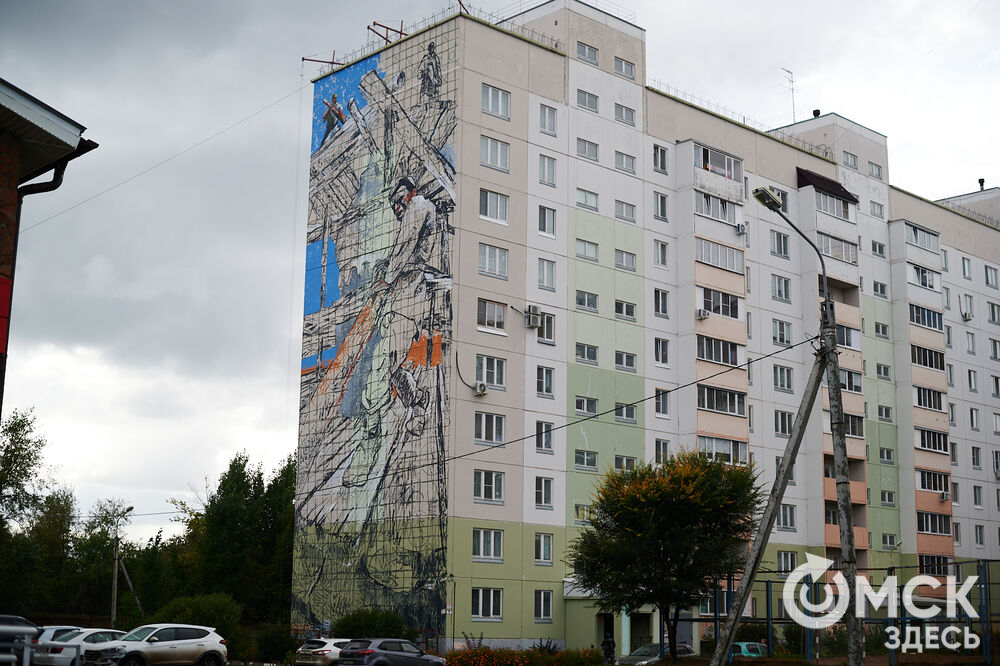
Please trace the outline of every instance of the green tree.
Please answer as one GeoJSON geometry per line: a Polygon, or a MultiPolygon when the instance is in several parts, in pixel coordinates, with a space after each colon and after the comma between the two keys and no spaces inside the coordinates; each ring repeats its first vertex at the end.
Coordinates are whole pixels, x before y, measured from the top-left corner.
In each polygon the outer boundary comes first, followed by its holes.
{"type": "Polygon", "coordinates": [[[407,630],[405,619],[400,615],[391,611],[371,609],[361,609],[342,616],[331,627],[334,637],[395,637],[414,638],[416,632],[407,630]]]}
{"type": "Polygon", "coordinates": [[[717,578],[741,570],[744,563],[744,550],[757,525],[755,517],[763,496],[752,467],[727,465],[692,452],[683,452],[658,465],[608,473],[595,491],[590,528],[583,530],[568,548],[567,563],[573,568],[578,584],[595,594],[597,607],[606,612],[634,612],[647,603],[656,606],[669,624],[670,655],[676,660],[676,636],[680,610],[695,605],[717,578]]]}
{"type": "Polygon", "coordinates": [[[10,522],[24,520],[38,505],[41,499],[39,491],[39,477],[42,467],[42,453],[46,443],[45,439],[34,432],[35,416],[31,410],[25,411],[15,410],[0,426],[0,532],[8,531],[10,522]]]}

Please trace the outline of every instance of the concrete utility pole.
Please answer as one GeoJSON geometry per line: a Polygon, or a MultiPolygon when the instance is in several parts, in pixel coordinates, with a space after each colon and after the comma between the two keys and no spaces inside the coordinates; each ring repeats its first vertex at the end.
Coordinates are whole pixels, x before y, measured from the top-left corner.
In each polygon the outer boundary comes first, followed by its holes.
{"type": "Polygon", "coordinates": [[[744,571],[711,660],[712,666],[721,666],[727,661],[742,611],[749,599],[752,583],[757,573],[780,507],[793,464],[797,456],[806,425],[825,372],[828,384],[841,543],[841,567],[847,582],[850,601],[845,615],[848,640],[848,666],[862,666],[863,637],[855,606],[856,561],[845,429],[836,335],[836,322],[833,303],[830,296],[824,259],[818,248],[781,210],[781,203],[767,188],[758,188],[752,193],[759,202],[782,217],[817,253],[822,271],[823,297],[820,313],[820,349],[809,377],[775,481],[748,556],[744,571]]]}
{"type": "Polygon", "coordinates": [[[114,630],[116,621],[118,594],[119,550],[120,539],[119,538],[119,524],[122,519],[133,510],[133,506],[129,506],[122,512],[114,516],[115,524],[114,547],[114,569],[112,581],[112,602],[110,622],[110,627],[114,630]]]}

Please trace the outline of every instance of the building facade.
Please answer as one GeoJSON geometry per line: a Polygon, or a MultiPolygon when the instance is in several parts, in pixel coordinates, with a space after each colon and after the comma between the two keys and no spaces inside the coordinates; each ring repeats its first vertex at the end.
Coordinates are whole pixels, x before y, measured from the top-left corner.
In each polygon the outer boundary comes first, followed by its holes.
{"type": "MultiPolygon", "coordinates": [[[[573,648],[595,645],[611,630],[622,652],[657,636],[655,612],[622,617],[599,614],[563,560],[565,547],[587,523],[591,492],[604,471],[655,463],[683,448],[759,468],[763,484],[773,481],[813,358],[811,339],[819,329],[819,267],[812,249],[750,195],[754,187],[769,187],[824,254],[836,309],[859,567],[907,566],[935,574],[956,559],[994,558],[1000,550],[1000,225],[995,221],[996,189],[937,204],[890,186],[885,136],[831,113],[766,134],[646,85],[644,29],[575,0],[553,0],[495,25],[464,13],[442,20],[316,80],[307,251],[292,621],[317,626],[359,606],[395,607],[444,649],[469,633],[496,645],[527,646],[549,638],[573,648]]],[[[810,421],[760,577],[778,580],[810,552],[836,559],[839,543],[826,387],[810,421]]],[[[746,613],[764,613],[760,591],[746,613]]],[[[693,615],[711,614],[711,596],[693,615]]]]}

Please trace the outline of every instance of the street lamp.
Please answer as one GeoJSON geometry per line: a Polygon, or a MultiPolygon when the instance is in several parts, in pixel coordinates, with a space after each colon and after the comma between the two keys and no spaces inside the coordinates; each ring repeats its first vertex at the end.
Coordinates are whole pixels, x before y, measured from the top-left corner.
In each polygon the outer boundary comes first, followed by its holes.
{"type": "Polygon", "coordinates": [[[761,523],[747,559],[747,565],[737,591],[737,597],[728,614],[726,629],[719,638],[712,660],[713,665],[719,665],[728,657],[739,616],[749,597],[751,583],[759,567],[770,532],[804,433],[804,428],[819,389],[821,377],[825,372],[828,388],[841,547],[841,568],[847,583],[849,601],[845,615],[848,643],[848,663],[852,666],[861,666],[863,657],[863,638],[855,607],[856,558],[843,407],[836,334],[836,320],[823,256],[816,244],[783,213],[781,201],[767,188],[759,187],[753,191],[754,198],[765,207],[779,215],[816,253],[821,266],[823,299],[820,314],[820,332],[821,346],[807,384],[769,499],[761,518],[761,523]]]}
{"type": "Polygon", "coordinates": [[[127,506],[121,513],[115,514],[114,519],[115,530],[114,539],[114,568],[112,582],[112,603],[111,610],[110,627],[114,630],[116,620],[118,593],[119,548],[119,528],[120,522],[135,508],[132,506],[127,506]]]}

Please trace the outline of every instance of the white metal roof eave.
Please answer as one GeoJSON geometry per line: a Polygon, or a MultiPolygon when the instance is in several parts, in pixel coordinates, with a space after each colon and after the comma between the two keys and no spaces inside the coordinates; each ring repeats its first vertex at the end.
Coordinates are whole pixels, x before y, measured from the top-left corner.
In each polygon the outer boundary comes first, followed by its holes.
{"type": "Polygon", "coordinates": [[[49,135],[54,139],[74,149],[78,146],[84,128],[67,120],[48,108],[15,89],[0,83],[0,105],[8,109],[49,135]]]}

